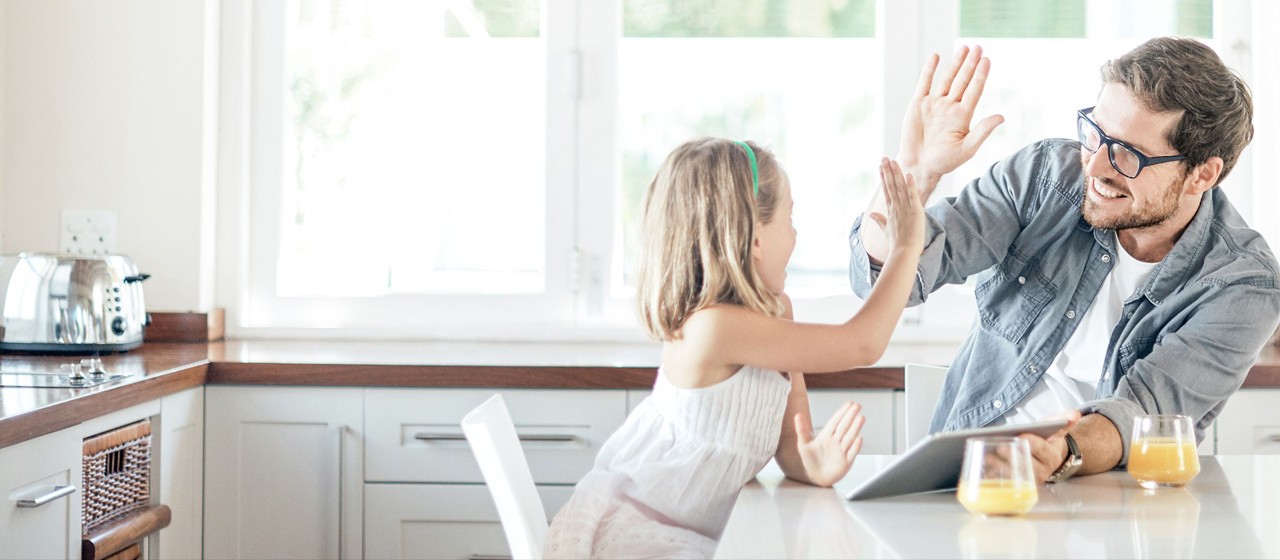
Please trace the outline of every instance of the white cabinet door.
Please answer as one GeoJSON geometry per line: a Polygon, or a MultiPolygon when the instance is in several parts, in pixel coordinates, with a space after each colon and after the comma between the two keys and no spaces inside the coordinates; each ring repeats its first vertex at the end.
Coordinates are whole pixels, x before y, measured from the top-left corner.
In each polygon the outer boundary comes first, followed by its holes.
{"type": "Polygon", "coordinates": [[[1242,389],[1230,398],[1221,415],[1216,420],[1217,454],[1280,454],[1280,389],[1242,389]]]}
{"type": "Polygon", "coordinates": [[[625,420],[627,396],[619,390],[401,389],[369,388],[365,393],[366,425],[366,480],[373,482],[431,482],[482,483],[483,479],[459,425],[465,414],[496,393],[503,394],[535,482],[574,484],[589,471],[601,446],[625,420]]]}
{"type": "MultiPolygon", "coordinates": [[[[893,391],[888,389],[880,390],[855,390],[809,389],[810,411],[815,432],[821,429],[834,413],[849,399],[861,404],[865,422],[861,435],[863,442],[861,454],[893,454],[895,450],[895,412],[893,391]]],[[[784,422],[783,429],[794,429],[791,420],[784,422]]]]}
{"type": "Polygon", "coordinates": [[[271,558],[276,559],[359,558],[362,551],[362,388],[348,388],[211,386],[206,388],[206,426],[204,538],[205,558],[271,558]]]}
{"type": "MultiPolygon", "coordinates": [[[[510,551],[493,502],[485,486],[470,484],[449,485],[441,484],[396,484],[370,483],[365,485],[365,557],[375,559],[453,559],[510,558],[510,551]]],[[[567,502],[573,491],[571,486],[543,486],[538,488],[549,520],[567,502]]]]}
{"type": "Polygon", "coordinates": [[[204,413],[204,387],[197,387],[161,398],[161,410],[158,427],[153,423],[153,430],[159,437],[153,439],[153,461],[157,466],[153,482],[159,502],[170,507],[171,520],[168,526],[152,536],[150,546],[154,558],[200,558],[202,553],[204,413]]]}
{"type": "Polygon", "coordinates": [[[64,559],[80,557],[80,519],[81,507],[80,488],[82,476],[82,444],[78,431],[73,427],[0,449],[0,489],[4,502],[0,507],[0,559],[64,559]]]}

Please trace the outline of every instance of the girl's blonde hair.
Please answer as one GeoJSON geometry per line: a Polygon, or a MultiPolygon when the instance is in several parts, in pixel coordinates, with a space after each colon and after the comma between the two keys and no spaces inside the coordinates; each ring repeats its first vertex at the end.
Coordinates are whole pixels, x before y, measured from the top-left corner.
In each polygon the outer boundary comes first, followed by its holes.
{"type": "Polygon", "coordinates": [[[714,304],[737,304],[775,317],[783,312],[782,302],[768,290],[755,268],[751,253],[756,225],[771,223],[786,179],[771,151],[748,141],[758,163],[759,193],[754,195],[752,163],[746,150],[738,142],[716,138],[699,138],[679,146],[667,157],[645,194],[641,239],[642,251],[638,274],[637,303],[641,319],[651,336],[661,340],[676,340],[685,321],[696,311],[714,304]]]}

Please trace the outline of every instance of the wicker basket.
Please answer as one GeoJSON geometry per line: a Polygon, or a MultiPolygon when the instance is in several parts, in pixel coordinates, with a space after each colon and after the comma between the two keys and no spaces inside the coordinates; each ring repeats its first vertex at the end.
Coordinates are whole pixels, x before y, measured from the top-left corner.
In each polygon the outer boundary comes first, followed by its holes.
{"type": "Polygon", "coordinates": [[[149,505],[150,457],[151,425],[147,419],[83,440],[82,533],[88,534],[101,525],[149,505]]]}

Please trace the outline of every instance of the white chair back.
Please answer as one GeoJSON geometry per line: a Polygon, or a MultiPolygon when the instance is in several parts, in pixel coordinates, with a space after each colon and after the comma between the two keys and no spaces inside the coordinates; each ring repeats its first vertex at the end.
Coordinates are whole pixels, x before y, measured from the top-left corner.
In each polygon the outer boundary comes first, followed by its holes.
{"type": "Polygon", "coordinates": [[[905,367],[905,415],[906,445],[908,449],[928,435],[931,422],[948,367],[908,363],[905,367]]]}
{"type": "Polygon", "coordinates": [[[496,394],[464,416],[461,424],[464,434],[479,465],[484,479],[496,506],[513,558],[518,559],[541,559],[548,527],[548,521],[508,410],[501,395],[496,394]]]}

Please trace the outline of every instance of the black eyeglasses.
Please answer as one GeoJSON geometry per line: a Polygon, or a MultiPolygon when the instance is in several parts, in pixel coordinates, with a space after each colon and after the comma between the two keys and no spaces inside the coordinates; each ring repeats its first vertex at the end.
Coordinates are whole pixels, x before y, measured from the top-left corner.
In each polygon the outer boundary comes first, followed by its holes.
{"type": "Polygon", "coordinates": [[[1093,111],[1094,107],[1078,110],[1078,119],[1077,124],[1079,140],[1084,148],[1091,153],[1096,153],[1104,144],[1108,146],[1109,159],[1114,169],[1122,175],[1131,179],[1135,178],[1145,167],[1168,162],[1183,160],[1185,156],[1179,155],[1152,157],[1147,156],[1135,148],[1121,141],[1108,136],[1087,116],[1093,111]]]}

